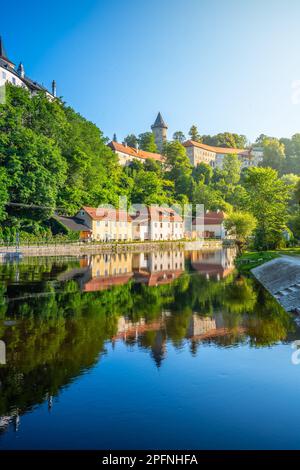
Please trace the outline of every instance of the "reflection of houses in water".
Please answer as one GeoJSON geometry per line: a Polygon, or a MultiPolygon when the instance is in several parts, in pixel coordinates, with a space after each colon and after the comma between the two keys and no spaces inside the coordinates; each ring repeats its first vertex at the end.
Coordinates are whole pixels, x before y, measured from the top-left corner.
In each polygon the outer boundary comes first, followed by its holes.
{"type": "Polygon", "coordinates": [[[121,285],[125,284],[133,277],[132,266],[132,254],[128,253],[121,253],[117,254],[100,254],[91,256],[81,261],[82,264],[86,263],[87,270],[81,282],[84,291],[89,292],[103,290],[115,285],[121,285]]]}
{"type": "Polygon", "coordinates": [[[207,333],[208,332],[217,328],[215,319],[210,317],[201,317],[197,314],[193,314],[191,318],[187,333],[188,338],[189,337],[193,337],[202,335],[207,333]]]}
{"type": "MultiPolygon", "coordinates": [[[[143,318],[135,322],[125,317],[119,318],[118,322],[116,335],[112,338],[112,342],[119,341],[123,341],[129,344],[137,344],[141,347],[148,349],[158,368],[166,356],[168,341],[172,339],[171,331],[169,329],[169,321],[173,317],[167,312],[163,312],[158,319],[148,322],[143,318]],[[153,332],[153,334],[147,337],[148,332],[153,332]]],[[[186,332],[181,339],[190,341],[192,351],[195,352],[201,343],[213,341],[217,343],[226,344],[227,338],[230,338],[234,335],[241,335],[245,333],[246,329],[242,326],[237,326],[233,328],[228,327],[224,321],[222,314],[218,314],[211,317],[198,315],[197,313],[193,313],[190,318],[187,327],[186,332]]]]}
{"type": "Polygon", "coordinates": [[[166,251],[164,252],[141,253],[133,255],[133,268],[136,281],[147,284],[150,286],[155,286],[170,283],[181,275],[184,270],[184,251],[166,251]]]}
{"type": "Polygon", "coordinates": [[[20,423],[20,417],[19,412],[18,410],[14,410],[10,415],[4,416],[0,416],[0,433],[2,433],[6,431],[8,427],[12,424],[16,433],[19,429],[20,423]]]}
{"type": "Polygon", "coordinates": [[[155,286],[170,283],[181,275],[184,270],[184,252],[178,251],[174,252],[141,253],[137,254],[128,253],[92,255],[80,260],[80,267],[70,273],[64,274],[64,280],[74,273],[74,278],[78,279],[83,291],[88,292],[103,290],[112,286],[125,284],[132,279],[138,283],[144,283],[150,286],[155,286]]]}
{"type": "Polygon", "coordinates": [[[204,275],[209,279],[211,277],[215,277],[218,279],[224,278],[230,274],[234,269],[234,263],[236,252],[235,248],[230,248],[226,249],[223,249],[211,251],[191,251],[191,264],[193,268],[198,272],[204,275]]]}

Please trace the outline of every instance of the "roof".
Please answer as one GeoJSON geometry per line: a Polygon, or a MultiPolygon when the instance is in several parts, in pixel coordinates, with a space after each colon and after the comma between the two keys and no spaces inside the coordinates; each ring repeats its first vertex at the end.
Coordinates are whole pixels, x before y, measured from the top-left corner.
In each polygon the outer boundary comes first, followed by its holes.
{"type": "Polygon", "coordinates": [[[2,37],[0,35],[0,58],[5,61],[12,65],[14,65],[8,58],[7,56],[2,37]]]}
{"type": "Polygon", "coordinates": [[[161,128],[165,128],[167,129],[168,127],[164,121],[160,112],[159,112],[154,123],[151,127],[152,128],[160,127],[161,128]]]}
{"type": "Polygon", "coordinates": [[[221,154],[249,154],[249,151],[245,149],[230,148],[218,147],[208,145],[191,140],[189,140],[183,143],[184,148],[185,147],[197,147],[214,153],[221,154]]]}
{"type": "Polygon", "coordinates": [[[133,217],[132,215],[133,222],[136,221],[139,223],[150,220],[153,221],[181,222],[183,222],[182,218],[174,209],[157,206],[150,206],[146,207],[146,211],[142,212],[138,211],[133,217]]]}
{"type": "Polygon", "coordinates": [[[128,273],[119,275],[112,276],[108,276],[96,277],[92,278],[83,285],[83,291],[86,292],[92,292],[104,290],[114,286],[121,285],[123,285],[129,282],[129,280],[133,277],[133,273],[128,273]]]}
{"type": "Polygon", "coordinates": [[[130,155],[136,158],[139,158],[144,160],[147,159],[151,159],[159,161],[163,161],[165,159],[164,158],[161,154],[149,152],[138,149],[118,143],[118,142],[113,141],[108,144],[114,151],[119,152],[130,155]]]}
{"type": "Polygon", "coordinates": [[[53,96],[51,92],[45,87],[37,82],[32,80],[28,77],[27,76],[23,77],[21,77],[19,73],[16,71],[14,63],[9,60],[6,53],[3,42],[2,38],[0,36],[0,67],[2,67],[17,77],[27,85],[30,90],[39,91],[43,91],[53,96]]]}
{"type": "Polygon", "coordinates": [[[101,207],[96,208],[85,206],[82,208],[93,220],[102,221],[100,220],[122,221],[126,221],[130,222],[132,220],[130,215],[126,211],[118,209],[101,207]]]}
{"type": "MultiPolygon", "coordinates": [[[[204,226],[207,225],[218,225],[222,224],[225,218],[225,213],[222,211],[206,211],[208,212],[204,213],[203,222],[204,226]]],[[[196,223],[196,219],[193,219],[193,225],[197,224],[196,223]]]]}
{"type": "Polygon", "coordinates": [[[55,215],[52,217],[70,230],[75,231],[86,231],[91,232],[91,230],[86,224],[85,225],[81,219],[74,217],[68,217],[55,215]]]}

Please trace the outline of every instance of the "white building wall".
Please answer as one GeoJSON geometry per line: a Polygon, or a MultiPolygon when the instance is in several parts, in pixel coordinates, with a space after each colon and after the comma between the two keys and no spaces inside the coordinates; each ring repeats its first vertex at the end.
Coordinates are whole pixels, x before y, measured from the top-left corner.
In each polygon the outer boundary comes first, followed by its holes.
{"type": "Polygon", "coordinates": [[[26,86],[20,78],[8,70],[4,67],[0,65],[0,86],[2,86],[6,83],[8,82],[21,87],[27,88],[26,86]]]}

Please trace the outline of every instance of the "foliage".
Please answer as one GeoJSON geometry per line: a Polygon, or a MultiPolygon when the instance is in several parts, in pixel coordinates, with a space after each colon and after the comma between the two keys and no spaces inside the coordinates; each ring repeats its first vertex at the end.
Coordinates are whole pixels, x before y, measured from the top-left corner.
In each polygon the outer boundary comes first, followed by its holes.
{"type": "Polygon", "coordinates": [[[190,129],[188,134],[189,134],[190,139],[197,142],[202,142],[202,139],[199,133],[196,125],[192,125],[190,129]]]}
{"type": "Polygon", "coordinates": [[[138,141],[140,149],[142,149],[142,150],[154,153],[158,153],[158,150],[156,145],[155,142],[154,134],[151,132],[140,133],[139,136],[138,141]]]}
{"type": "Polygon", "coordinates": [[[289,192],[287,186],[279,179],[276,171],[270,168],[248,168],[245,177],[244,186],[247,192],[246,209],[253,214],[257,221],[257,226],[255,232],[255,245],[257,249],[270,249],[275,248],[281,245],[283,241],[283,232],[286,228],[287,216],[287,202],[289,198],[289,192]]]}

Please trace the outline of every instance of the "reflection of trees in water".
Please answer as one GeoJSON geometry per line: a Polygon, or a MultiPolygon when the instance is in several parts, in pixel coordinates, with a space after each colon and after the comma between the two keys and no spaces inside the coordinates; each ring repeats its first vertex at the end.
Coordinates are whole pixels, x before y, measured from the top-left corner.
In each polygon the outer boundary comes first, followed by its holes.
{"type": "MultiPolygon", "coordinates": [[[[185,341],[189,340],[191,353],[196,354],[200,343],[210,342],[222,347],[248,342],[254,346],[266,346],[284,340],[293,327],[291,318],[268,293],[253,281],[233,274],[222,280],[208,280],[202,276],[185,273],[171,284],[152,287],[131,282],[102,292],[82,293],[76,281],[70,280],[58,285],[52,282],[46,282],[45,276],[53,280],[53,273],[61,268],[48,262],[45,268],[39,263],[35,272],[33,263],[30,269],[29,281],[37,282],[39,277],[44,280],[39,283],[39,291],[50,295],[39,297],[32,297],[25,301],[5,302],[6,288],[4,283],[0,284],[0,318],[17,321],[15,327],[0,321],[0,338],[7,344],[7,366],[0,368],[1,391],[0,400],[0,415],[8,412],[12,406],[23,411],[45,400],[46,395],[55,396],[61,388],[97,362],[99,354],[105,354],[105,343],[118,335],[118,319],[123,316],[133,324],[143,319],[148,327],[137,335],[128,334],[125,341],[128,345],[135,344],[148,351],[158,367],[166,356],[167,341],[171,341],[176,348],[180,348],[185,341]],[[208,317],[214,319],[215,327],[205,335],[196,336],[191,332],[191,321],[208,317]]],[[[17,269],[12,265],[6,265],[1,272],[1,279],[13,280],[17,269]]],[[[26,270],[20,263],[24,278],[26,270]]]]}

